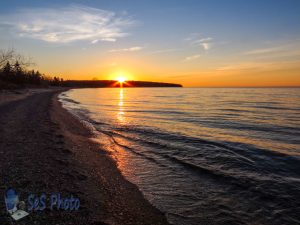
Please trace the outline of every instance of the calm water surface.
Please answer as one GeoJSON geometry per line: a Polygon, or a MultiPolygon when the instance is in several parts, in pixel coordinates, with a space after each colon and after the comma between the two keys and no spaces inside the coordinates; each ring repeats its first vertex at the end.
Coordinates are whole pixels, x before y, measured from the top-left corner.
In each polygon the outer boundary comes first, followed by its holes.
{"type": "Polygon", "coordinates": [[[59,96],[63,105],[74,114],[94,127],[99,140],[107,151],[111,152],[123,174],[132,182],[136,184],[150,202],[166,213],[169,221],[174,224],[223,224],[252,224],[289,225],[300,224],[300,89],[287,89],[205,88],[147,88],[117,89],[79,89],[67,91],[59,96]]]}

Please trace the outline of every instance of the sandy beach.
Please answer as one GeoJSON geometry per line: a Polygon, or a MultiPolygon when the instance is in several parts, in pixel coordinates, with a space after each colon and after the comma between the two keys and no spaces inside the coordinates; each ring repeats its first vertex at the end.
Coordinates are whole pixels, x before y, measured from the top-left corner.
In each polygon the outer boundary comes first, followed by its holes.
{"type": "MultiPolygon", "coordinates": [[[[146,200],[136,186],[129,182],[122,176],[115,163],[105,151],[101,150],[101,146],[97,143],[92,141],[93,135],[88,129],[62,107],[56,96],[64,89],[46,89],[36,91],[13,93],[9,92],[1,93],[0,112],[0,179],[0,189],[3,194],[7,188],[12,187],[18,191],[20,199],[27,202],[27,198],[30,193],[38,194],[45,193],[47,196],[57,192],[66,197],[72,195],[79,198],[81,205],[78,211],[51,210],[47,208],[42,211],[34,211],[28,216],[18,222],[18,224],[120,224],[168,224],[164,215],[146,200]]],[[[0,200],[0,224],[16,224],[6,212],[3,196],[0,200]]]]}

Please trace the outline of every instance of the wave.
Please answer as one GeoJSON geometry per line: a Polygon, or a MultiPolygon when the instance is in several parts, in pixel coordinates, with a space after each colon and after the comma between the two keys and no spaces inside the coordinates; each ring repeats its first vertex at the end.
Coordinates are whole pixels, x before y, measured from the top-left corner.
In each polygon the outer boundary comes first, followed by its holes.
{"type": "MultiPolygon", "coordinates": [[[[268,170],[280,175],[286,172],[280,168],[276,169],[277,165],[284,165],[291,170],[295,171],[300,170],[300,164],[299,157],[289,155],[284,153],[271,151],[267,149],[262,149],[252,145],[236,142],[220,142],[184,136],[176,134],[160,132],[156,130],[136,128],[129,128],[131,129],[125,128],[113,129],[109,131],[98,130],[113,138],[117,136],[124,139],[132,141],[139,144],[139,146],[150,146],[152,152],[150,153],[165,157],[171,157],[175,155],[186,157],[183,153],[189,148],[188,158],[192,152],[197,153],[197,158],[201,157],[206,160],[208,164],[215,165],[219,167],[222,165],[225,169],[236,169],[245,168],[249,171],[264,171],[268,170]],[[151,140],[147,139],[147,137],[151,136],[151,140]],[[212,150],[214,155],[211,158],[212,150]],[[171,156],[167,154],[172,154],[171,156]]],[[[178,162],[179,159],[173,160],[178,162]]]]}
{"type": "MultiPolygon", "coordinates": [[[[79,102],[74,100],[66,97],[61,97],[60,99],[64,101],[69,102],[74,104],[78,104],[77,105],[81,103],[79,102]]],[[[60,95],[63,96],[65,95],[60,95]]]]}
{"type": "MultiPolygon", "coordinates": [[[[121,170],[129,180],[137,184],[151,202],[159,208],[167,212],[168,218],[175,224],[203,224],[210,220],[214,224],[249,224],[249,221],[259,224],[295,224],[300,218],[296,212],[300,207],[300,160],[299,151],[300,119],[296,111],[300,109],[297,103],[287,105],[288,100],[275,102],[274,97],[259,95],[260,101],[253,102],[255,96],[250,90],[248,94],[243,92],[243,96],[248,96],[248,102],[246,98],[237,99],[235,94],[231,95],[227,90],[214,95],[215,102],[211,103],[211,95],[206,100],[205,93],[198,89],[195,93],[191,90],[187,90],[188,95],[181,95],[180,105],[174,111],[172,107],[178,103],[178,93],[154,93],[149,90],[143,90],[143,100],[126,98],[131,95],[128,89],[124,94],[124,121],[119,120],[115,112],[119,111],[119,106],[116,102],[120,92],[110,98],[114,101],[109,101],[105,90],[99,90],[97,101],[92,100],[94,95],[92,91],[86,92],[92,97],[85,103],[80,96],[80,103],[75,100],[79,99],[67,93],[63,98],[75,98],[74,102],[66,100],[66,106],[83,120],[93,125],[100,138],[104,137],[103,141],[108,140],[107,145],[103,145],[118,161],[121,170]],[[161,99],[159,103],[154,102],[153,97],[161,99]],[[150,97],[144,95],[149,92],[150,97]]],[[[77,90],[82,95],[83,90],[77,90]]],[[[107,93],[114,93],[110,89],[107,93]]]]}

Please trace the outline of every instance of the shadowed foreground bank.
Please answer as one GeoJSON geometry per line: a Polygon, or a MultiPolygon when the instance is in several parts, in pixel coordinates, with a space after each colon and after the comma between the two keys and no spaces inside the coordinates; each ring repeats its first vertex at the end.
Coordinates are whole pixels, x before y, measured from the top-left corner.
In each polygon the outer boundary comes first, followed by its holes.
{"type": "MultiPolygon", "coordinates": [[[[20,199],[26,201],[29,193],[39,194],[44,193],[49,197],[53,192],[58,192],[65,197],[79,197],[81,202],[80,210],[76,212],[52,211],[48,209],[38,212],[31,212],[29,216],[21,220],[17,224],[141,224],[167,224],[165,216],[144,199],[137,187],[124,179],[106,152],[102,151],[96,143],[90,141],[91,133],[81,124],[60,106],[54,97],[61,90],[51,90],[34,93],[24,99],[0,104],[0,176],[1,180],[0,187],[0,192],[3,197],[6,188],[12,187],[18,191],[20,199]]],[[[4,200],[0,196],[0,224],[14,224],[12,220],[5,212],[4,200]]]]}

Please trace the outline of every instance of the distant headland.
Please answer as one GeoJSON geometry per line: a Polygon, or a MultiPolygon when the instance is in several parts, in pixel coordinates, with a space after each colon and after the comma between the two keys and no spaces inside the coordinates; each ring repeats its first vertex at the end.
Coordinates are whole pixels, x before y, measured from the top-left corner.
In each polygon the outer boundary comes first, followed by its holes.
{"type": "Polygon", "coordinates": [[[87,88],[93,88],[114,87],[182,87],[182,85],[180,84],[166,83],[160,82],[140,81],[133,81],[133,80],[121,82],[114,80],[67,80],[63,82],[63,85],[68,87],[87,88]]]}

